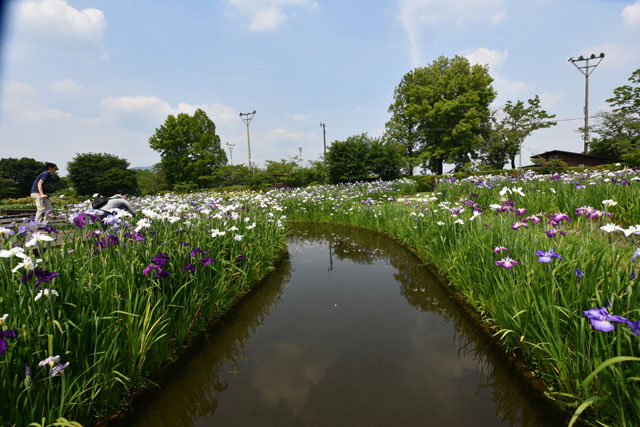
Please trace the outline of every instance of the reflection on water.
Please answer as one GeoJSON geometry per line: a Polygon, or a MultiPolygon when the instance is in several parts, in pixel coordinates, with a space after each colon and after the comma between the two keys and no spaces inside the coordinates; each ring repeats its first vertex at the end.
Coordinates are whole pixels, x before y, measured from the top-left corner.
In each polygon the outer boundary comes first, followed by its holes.
{"type": "Polygon", "coordinates": [[[139,400],[128,419],[118,421],[120,425],[189,426],[222,425],[428,425],[436,426],[484,425],[535,426],[560,424],[542,404],[527,399],[500,357],[496,358],[489,343],[473,323],[414,256],[393,241],[376,234],[350,228],[314,225],[300,225],[293,228],[289,243],[289,256],[267,280],[259,286],[223,320],[214,325],[207,341],[193,350],[161,381],[159,389],[139,400]]]}

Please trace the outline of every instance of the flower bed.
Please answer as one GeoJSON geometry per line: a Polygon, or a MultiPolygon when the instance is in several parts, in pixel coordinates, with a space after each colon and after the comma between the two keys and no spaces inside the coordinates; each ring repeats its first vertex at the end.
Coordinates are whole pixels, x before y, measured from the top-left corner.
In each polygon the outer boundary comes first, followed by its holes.
{"type": "Polygon", "coordinates": [[[211,320],[220,315],[268,271],[285,245],[286,219],[350,224],[381,231],[402,240],[443,273],[457,293],[479,312],[508,350],[526,362],[533,374],[547,384],[547,396],[589,421],[623,425],[640,425],[638,320],[640,313],[635,285],[635,267],[640,254],[635,241],[640,233],[640,177],[635,169],[554,175],[525,174],[515,178],[491,176],[441,180],[434,191],[415,201],[399,196],[416,190],[410,181],[317,187],[218,197],[210,194],[168,195],[134,201],[145,217],[139,220],[121,215],[109,218],[106,231],[93,222],[97,219],[87,203],[71,207],[64,217],[69,229],[55,248],[47,240],[57,230],[30,224],[1,229],[0,306],[2,333],[0,337],[0,380],[7,395],[0,405],[0,423],[23,424],[44,418],[48,424],[61,417],[85,421],[119,404],[124,396],[211,320]]]}
{"type": "Polygon", "coordinates": [[[440,270],[459,294],[483,316],[509,351],[526,361],[534,375],[546,384],[548,397],[584,419],[616,425],[640,425],[640,345],[640,310],[638,293],[634,292],[636,264],[640,253],[636,246],[640,230],[640,176],[635,169],[540,176],[533,174],[512,178],[487,176],[459,180],[448,178],[439,182],[434,193],[417,200],[406,200],[402,203],[389,203],[393,197],[384,198],[337,196],[318,196],[316,189],[290,192],[282,197],[285,213],[291,219],[321,221],[351,224],[384,232],[399,239],[440,270]]]}

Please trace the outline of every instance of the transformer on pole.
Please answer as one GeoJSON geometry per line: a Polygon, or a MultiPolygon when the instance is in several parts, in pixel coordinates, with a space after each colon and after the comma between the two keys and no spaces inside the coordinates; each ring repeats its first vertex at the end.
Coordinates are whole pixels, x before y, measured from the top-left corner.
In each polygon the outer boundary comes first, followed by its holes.
{"type": "Polygon", "coordinates": [[[592,54],[586,57],[582,55],[575,59],[572,57],[568,58],[568,62],[571,62],[585,77],[585,95],[584,118],[584,154],[588,154],[589,132],[589,121],[588,123],[589,115],[588,103],[589,85],[589,76],[604,58],[605,54],[601,52],[599,55],[592,54]],[[598,61],[594,64],[589,64],[589,60],[598,61]],[[578,65],[584,61],[585,65],[578,65]]]}
{"type": "Polygon", "coordinates": [[[252,119],[256,112],[256,110],[251,111],[253,112],[247,113],[241,113],[239,114],[241,118],[245,123],[247,128],[248,153],[248,165],[251,169],[252,168],[254,180],[255,180],[255,170],[253,167],[253,162],[251,156],[250,146],[250,142],[249,125],[252,119]]]}

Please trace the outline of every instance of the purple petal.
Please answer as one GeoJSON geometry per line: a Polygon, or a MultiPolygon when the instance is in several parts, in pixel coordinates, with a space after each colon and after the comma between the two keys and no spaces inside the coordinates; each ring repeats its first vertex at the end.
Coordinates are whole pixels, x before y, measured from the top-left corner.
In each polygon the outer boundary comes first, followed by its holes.
{"type": "Polygon", "coordinates": [[[614,330],[615,330],[615,326],[611,323],[605,320],[602,320],[590,319],[590,321],[592,325],[596,330],[604,332],[610,332],[614,330]]]}

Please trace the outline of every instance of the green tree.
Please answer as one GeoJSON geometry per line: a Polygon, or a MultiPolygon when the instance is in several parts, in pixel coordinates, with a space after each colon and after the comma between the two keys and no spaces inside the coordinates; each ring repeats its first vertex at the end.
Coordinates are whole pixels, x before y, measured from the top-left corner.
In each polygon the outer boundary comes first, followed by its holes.
{"type": "Polygon", "coordinates": [[[203,177],[214,177],[216,168],[227,163],[227,157],[220,143],[220,138],[216,133],[216,126],[203,110],[197,109],[193,115],[181,113],[176,116],[170,114],[163,124],[155,130],[154,135],[149,138],[150,147],[161,154],[161,162],[167,184],[172,189],[177,183],[190,184],[195,184],[199,182],[208,182],[212,180],[203,177]]]}
{"type": "Polygon", "coordinates": [[[383,180],[393,180],[398,178],[402,175],[402,171],[406,166],[406,160],[404,156],[405,148],[402,144],[383,138],[372,138],[369,143],[369,150],[367,156],[367,160],[372,174],[377,175],[383,180]]]}
{"type": "Polygon", "coordinates": [[[139,190],[142,195],[155,195],[162,191],[167,190],[164,174],[159,163],[157,163],[151,170],[141,169],[136,171],[136,177],[139,190]]]}
{"type": "Polygon", "coordinates": [[[614,89],[614,96],[606,100],[614,111],[598,113],[598,122],[589,130],[597,136],[591,139],[589,146],[590,154],[608,157],[616,161],[620,160],[633,165],[640,165],[640,69],[636,69],[628,80],[635,85],[624,85],[614,89]]]}
{"type": "Polygon", "coordinates": [[[522,145],[525,139],[538,129],[548,128],[557,124],[556,122],[549,120],[555,117],[555,114],[549,114],[541,107],[539,97],[537,94],[533,99],[529,99],[526,107],[523,102],[519,100],[514,103],[508,100],[506,104],[502,109],[503,115],[498,121],[496,129],[501,135],[501,138],[504,143],[504,149],[511,164],[512,169],[516,169],[515,160],[516,156],[520,153],[522,145]]]}
{"type": "Polygon", "coordinates": [[[74,159],[67,164],[68,177],[73,184],[74,188],[78,195],[90,195],[97,192],[98,193],[109,196],[116,192],[118,189],[123,188],[132,193],[137,192],[137,182],[135,178],[135,171],[128,170],[129,164],[127,160],[108,153],[76,153],[74,159]]]}
{"type": "MultiPolygon", "coordinates": [[[[32,185],[37,176],[45,170],[45,163],[31,158],[24,157],[19,159],[15,158],[6,158],[0,159],[0,173],[4,174],[5,179],[9,179],[12,183],[8,182],[9,186],[1,192],[9,194],[3,197],[26,197],[30,195],[32,185]]],[[[55,186],[58,179],[57,173],[52,180],[52,184],[55,186]]]]}
{"type": "Polygon", "coordinates": [[[293,169],[287,182],[290,182],[293,186],[298,187],[325,183],[325,178],[328,174],[326,163],[322,160],[316,160],[314,161],[310,161],[310,166],[308,167],[297,168],[293,169]]]}
{"type": "Polygon", "coordinates": [[[407,74],[400,83],[394,90],[394,101],[387,111],[393,114],[391,118],[386,124],[386,129],[385,138],[402,146],[406,164],[405,168],[408,175],[412,176],[414,168],[419,164],[419,156],[421,149],[425,143],[423,136],[418,130],[418,121],[413,113],[419,100],[412,98],[412,95],[416,95],[416,91],[412,90],[409,86],[414,84],[414,74],[407,74]]]}
{"type": "Polygon", "coordinates": [[[492,111],[490,120],[491,126],[484,138],[479,150],[481,159],[479,169],[493,169],[495,170],[502,169],[508,158],[508,154],[506,149],[507,143],[503,126],[499,121],[497,117],[497,111],[492,111]]]}
{"type": "Polygon", "coordinates": [[[488,130],[489,106],[497,95],[491,84],[493,80],[485,67],[471,64],[465,57],[456,56],[452,59],[442,56],[426,67],[418,67],[404,75],[394,94],[394,102],[388,109],[394,114],[387,129],[392,133],[391,139],[404,144],[408,159],[419,155],[424,166],[439,174],[443,172],[444,162],[467,163],[474,156],[488,130]]]}
{"type": "Polygon", "coordinates": [[[370,140],[366,133],[349,137],[344,141],[334,141],[331,145],[327,153],[327,160],[329,172],[329,178],[331,183],[342,183],[358,181],[368,178],[370,173],[367,161],[370,140]]]}
{"type": "Polygon", "coordinates": [[[0,171],[0,199],[14,197],[16,197],[18,193],[17,185],[11,178],[7,176],[5,172],[0,171]]]}

